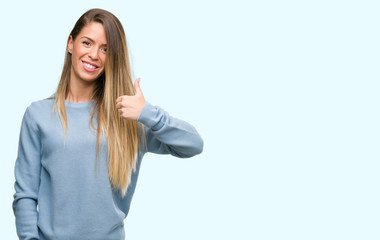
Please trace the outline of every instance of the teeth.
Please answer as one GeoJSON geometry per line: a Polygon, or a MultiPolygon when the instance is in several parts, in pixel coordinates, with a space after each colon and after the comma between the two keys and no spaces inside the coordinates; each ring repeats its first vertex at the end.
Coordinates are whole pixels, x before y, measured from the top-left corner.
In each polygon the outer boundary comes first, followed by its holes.
{"type": "Polygon", "coordinates": [[[84,63],[85,66],[92,69],[95,69],[96,67],[87,63],[84,63]]]}

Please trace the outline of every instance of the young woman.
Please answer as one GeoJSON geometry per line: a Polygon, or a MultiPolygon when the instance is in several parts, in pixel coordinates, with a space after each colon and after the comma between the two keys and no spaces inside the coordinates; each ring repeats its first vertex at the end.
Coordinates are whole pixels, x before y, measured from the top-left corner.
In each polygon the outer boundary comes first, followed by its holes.
{"type": "Polygon", "coordinates": [[[123,221],[127,215],[135,188],[142,158],[146,152],[169,154],[183,158],[193,156],[202,152],[203,142],[198,133],[190,124],[170,116],[163,110],[145,101],[138,79],[132,83],[125,33],[119,20],[110,12],[99,9],[92,9],[83,14],[76,23],[68,39],[66,56],[62,74],[56,93],[53,97],[32,103],[27,109],[22,122],[17,160],[15,166],[15,190],[13,206],[16,219],[17,232],[20,239],[58,240],[62,239],[79,240],[119,240],[125,238],[123,221]]]}

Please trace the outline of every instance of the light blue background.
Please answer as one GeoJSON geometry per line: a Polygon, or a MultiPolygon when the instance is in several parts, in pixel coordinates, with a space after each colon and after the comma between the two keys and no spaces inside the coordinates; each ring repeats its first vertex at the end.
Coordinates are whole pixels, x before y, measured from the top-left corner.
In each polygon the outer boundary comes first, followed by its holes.
{"type": "Polygon", "coordinates": [[[127,239],[255,239],[259,240],[280,239],[302,240],[309,239],[380,239],[379,150],[380,139],[379,90],[379,36],[380,11],[378,1],[245,1],[241,0],[227,1],[168,1],[69,1],[59,2],[9,1],[0,3],[1,45],[1,105],[0,144],[2,153],[0,215],[1,239],[17,239],[12,208],[14,180],[13,170],[16,157],[19,131],[23,113],[31,102],[50,96],[56,88],[62,67],[67,37],[74,24],[81,14],[92,7],[101,7],[113,12],[122,22],[127,34],[135,76],[142,78],[141,87],[147,100],[165,109],[172,115],[192,123],[205,139],[204,153],[186,161],[168,156],[147,155],[143,162],[138,184],[129,215],[125,222],[127,239]]]}

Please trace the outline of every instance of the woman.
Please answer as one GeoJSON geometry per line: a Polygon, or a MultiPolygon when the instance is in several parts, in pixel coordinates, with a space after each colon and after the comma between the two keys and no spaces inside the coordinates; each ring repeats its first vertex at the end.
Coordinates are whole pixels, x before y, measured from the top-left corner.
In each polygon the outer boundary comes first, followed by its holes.
{"type": "Polygon", "coordinates": [[[68,39],[67,50],[63,71],[56,93],[53,97],[32,103],[27,109],[22,122],[18,155],[15,166],[15,176],[16,180],[13,207],[16,219],[17,232],[20,239],[51,239],[90,240],[125,239],[123,221],[127,215],[136,184],[142,158],[146,152],[169,154],[179,157],[190,157],[202,152],[203,142],[200,136],[190,124],[170,116],[160,108],[156,107],[145,101],[138,79],[132,83],[125,33],[119,20],[112,13],[99,9],[92,9],[83,14],[75,25],[68,39]]]}

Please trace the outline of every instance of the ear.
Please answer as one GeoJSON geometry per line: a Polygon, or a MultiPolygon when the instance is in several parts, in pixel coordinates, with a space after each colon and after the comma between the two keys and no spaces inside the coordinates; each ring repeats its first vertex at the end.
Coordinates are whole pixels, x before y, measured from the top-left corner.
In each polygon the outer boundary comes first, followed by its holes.
{"type": "Polygon", "coordinates": [[[73,39],[71,35],[70,35],[68,39],[67,48],[68,52],[71,54],[72,54],[73,48],[73,39]]]}

